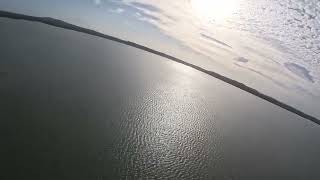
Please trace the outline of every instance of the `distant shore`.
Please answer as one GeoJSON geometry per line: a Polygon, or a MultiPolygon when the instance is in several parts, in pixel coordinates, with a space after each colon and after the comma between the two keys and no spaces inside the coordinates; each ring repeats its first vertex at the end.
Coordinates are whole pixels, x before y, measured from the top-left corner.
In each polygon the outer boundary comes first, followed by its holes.
{"type": "Polygon", "coordinates": [[[4,11],[0,11],[0,17],[15,19],[25,20],[30,21],[39,22],[53,26],[75,31],[88,34],[95,36],[104,38],[113,41],[124,44],[146,51],[163,57],[195,69],[209,75],[227,83],[238,88],[247,92],[263,99],[271,103],[289,111],[300,116],[309,120],[319,125],[320,125],[320,120],[313,116],[307,114],[291,106],[279,101],[256,90],[246,85],[214,72],[210,71],[177,58],[161,52],[152,49],[145,46],[140,45],[133,42],[127,41],[92,30],[77,26],[60,20],[48,17],[39,17],[31,16],[4,11]]]}

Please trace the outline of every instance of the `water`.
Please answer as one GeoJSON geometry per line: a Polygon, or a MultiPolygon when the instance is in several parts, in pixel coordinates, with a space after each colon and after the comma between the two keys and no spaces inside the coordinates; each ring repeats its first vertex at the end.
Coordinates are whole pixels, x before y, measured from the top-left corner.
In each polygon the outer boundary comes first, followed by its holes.
{"type": "Polygon", "coordinates": [[[1,175],[6,179],[22,178],[35,179],[157,179],[210,179],[214,177],[218,179],[255,179],[262,176],[284,179],[319,178],[320,142],[315,138],[320,136],[320,130],[318,126],[291,113],[188,67],[140,50],[103,39],[80,33],[52,27],[42,24],[1,18],[0,69],[0,96],[1,140],[2,144],[1,155],[2,162],[6,165],[1,175]]]}

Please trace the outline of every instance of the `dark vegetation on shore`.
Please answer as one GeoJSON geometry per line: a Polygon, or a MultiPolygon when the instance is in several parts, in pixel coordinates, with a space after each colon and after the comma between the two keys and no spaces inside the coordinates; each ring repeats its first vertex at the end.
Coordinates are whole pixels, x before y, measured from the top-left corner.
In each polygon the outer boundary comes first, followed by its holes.
{"type": "Polygon", "coordinates": [[[71,30],[96,36],[100,37],[120,43],[124,44],[146,51],[166,58],[182,64],[190,67],[209,75],[227,83],[240,89],[252,94],[280,107],[300,116],[309,120],[319,125],[320,125],[320,120],[297,109],[284,103],[277,100],[239,82],[214,72],[210,71],[177,58],[161,52],[152,49],[145,46],[140,45],[133,42],[127,41],[92,30],[77,26],[63,21],[48,17],[37,17],[20,14],[9,12],[4,11],[0,11],[0,17],[15,19],[25,20],[30,21],[39,22],[61,28],[71,30]]]}

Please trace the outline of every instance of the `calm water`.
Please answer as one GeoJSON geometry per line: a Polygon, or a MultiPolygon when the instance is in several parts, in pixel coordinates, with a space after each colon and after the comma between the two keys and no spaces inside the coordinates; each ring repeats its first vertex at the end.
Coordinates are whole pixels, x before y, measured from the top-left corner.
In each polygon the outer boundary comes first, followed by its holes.
{"type": "Polygon", "coordinates": [[[189,179],[253,179],[263,176],[267,176],[273,179],[318,179],[320,175],[318,168],[320,164],[320,128],[308,121],[208,76],[192,69],[157,56],[123,45],[84,34],[52,27],[37,23],[11,20],[0,18],[1,41],[0,46],[0,83],[1,161],[6,165],[1,175],[6,179],[136,179],[140,178],[189,179]]]}

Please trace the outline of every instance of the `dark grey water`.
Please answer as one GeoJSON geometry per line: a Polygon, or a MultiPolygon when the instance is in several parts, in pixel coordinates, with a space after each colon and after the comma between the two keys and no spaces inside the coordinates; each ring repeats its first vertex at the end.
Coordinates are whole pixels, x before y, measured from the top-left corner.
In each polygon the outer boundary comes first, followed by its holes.
{"type": "Polygon", "coordinates": [[[25,179],[157,179],[232,179],[253,179],[264,176],[274,179],[316,179],[320,177],[318,169],[320,165],[320,128],[308,121],[195,70],[149,53],[103,39],[84,34],[52,27],[37,23],[10,20],[1,18],[0,22],[1,48],[0,59],[0,79],[1,159],[5,167],[1,175],[6,179],[20,178],[25,179]]]}

